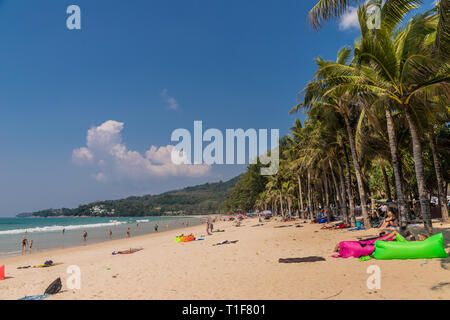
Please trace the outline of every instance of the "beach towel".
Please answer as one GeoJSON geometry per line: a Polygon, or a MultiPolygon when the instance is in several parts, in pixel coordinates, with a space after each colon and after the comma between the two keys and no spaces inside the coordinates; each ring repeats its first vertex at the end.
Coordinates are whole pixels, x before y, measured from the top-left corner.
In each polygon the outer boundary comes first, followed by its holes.
{"type": "Polygon", "coordinates": [[[45,264],[45,263],[40,265],[34,266],[32,267],[35,268],[44,268],[60,265],[64,263],[54,263],[48,264],[50,263],[45,264]]]}
{"type": "Polygon", "coordinates": [[[314,256],[308,256],[310,257],[294,258],[284,258],[286,259],[281,258],[279,259],[279,263],[298,263],[309,262],[326,261],[326,259],[322,257],[314,256]]]}
{"type": "Polygon", "coordinates": [[[214,246],[228,244],[234,244],[238,242],[239,240],[230,241],[226,240],[220,243],[214,244],[212,245],[214,246]]]}
{"type": "Polygon", "coordinates": [[[17,300],[43,300],[50,296],[51,295],[45,294],[43,295],[27,296],[24,297],[17,300]]]}
{"type": "Polygon", "coordinates": [[[347,230],[349,231],[354,231],[361,230],[365,230],[365,228],[363,227],[359,227],[351,229],[347,230]]]}
{"type": "Polygon", "coordinates": [[[112,255],[123,254],[131,254],[142,250],[144,249],[141,248],[137,249],[133,249],[122,251],[116,251],[112,252],[112,255]]]}

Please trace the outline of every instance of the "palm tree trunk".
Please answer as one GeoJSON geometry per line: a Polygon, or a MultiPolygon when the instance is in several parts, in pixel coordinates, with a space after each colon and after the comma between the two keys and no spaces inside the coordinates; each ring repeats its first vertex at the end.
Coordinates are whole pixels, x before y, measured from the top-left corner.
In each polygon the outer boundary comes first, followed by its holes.
{"type": "Polygon", "coordinates": [[[288,212],[290,219],[292,216],[291,208],[292,202],[292,198],[291,200],[290,196],[287,197],[288,212]]]}
{"type": "Polygon", "coordinates": [[[384,183],[385,184],[386,196],[387,199],[392,199],[392,197],[389,182],[388,175],[387,175],[385,166],[382,162],[380,166],[381,166],[384,183]]]}
{"type": "Polygon", "coordinates": [[[352,130],[348,116],[344,113],[344,118],[346,125],[349,142],[355,171],[355,174],[357,179],[358,189],[360,197],[360,203],[362,211],[362,214],[364,222],[364,226],[367,230],[371,228],[367,207],[366,194],[364,190],[363,181],[360,167],[358,162],[356,150],[355,142],[352,130]]]}
{"type": "Polygon", "coordinates": [[[340,188],[341,198],[340,196],[341,202],[341,211],[344,218],[345,223],[348,224],[349,222],[348,212],[347,207],[347,203],[345,186],[344,179],[343,171],[339,160],[337,160],[338,168],[339,172],[340,188]]]}
{"type": "Polygon", "coordinates": [[[280,202],[280,209],[282,217],[284,218],[284,213],[283,204],[282,193],[281,188],[279,192],[280,202]]]}
{"type": "Polygon", "coordinates": [[[400,226],[406,226],[407,224],[406,217],[408,213],[408,210],[404,195],[404,189],[401,166],[397,141],[395,131],[395,127],[390,108],[386,107],[385,111],[387,122],[387,128],[389,141],[389,145],[391,153],[392,161],[392,165],[394,173],[396,194],[397,199],[398,203],[399,213],[399,218],[400,226]]]}
{"type": "Polygon", "coordinates": [[[435,137],[433,129],[431,129],[429,133],[430,148],[432,152],[435,171],[436,175],[438,195],[439,199],[440,206],[441,208],[442,218],[445,222],[449,222],[450,220],[448,212],[447,202],[446,197],[446,193],[444,193],[444,184],[443,186],[444,181],[441,168],[441,164],[436,150],[435,137]]]}
{"type": "MultiPolygon", "coordinates": [[[[341,213],[343,213],[342,210],[343,205],[342,196],[340,192],[339,193],[339,189],[336,178],[335,177],[333,168],[332,164],[331,159],[329,159],[329,163],[331,171],[332,178],[335,188],[338,197],[340,208],[341,206],[341,213]]],[[[345,219],[345,216],[344,217],[345,219]]]]}
{"type": "Polygon", "coordinates": [[[410,131],[412,140],[413,149],[413,153],[418,190],[422,216],[426,232],[430,235],[432,234],[432,224],[430,212],[430,203],[427,197],[427,194],[425,186],[425,180],[423,160],[422,151],[422,147],[419,135],[418,129],[411,113],[408,106],[403,104],[403,107],[410,131]]]}
{"type": "Polygon", "coordinates": [[[309,166],[308,169],[307,173],[308,187],[308,209],[311,221],[313,219],[313,215],[312,198],[311,181],[311,174],[309,166]]]}
{"type": "MultiPolygon", "coordinates": [[[[300,174],[297,174],[298,181],[299,195],[299,209],[301,210],[301,214],[304,215],[303,198],[302,187],[300,174]]],[[[299,216],[300,218],[300,213],[299,216]]]]}
{"type": "Polygon", "coordinates": [[[349,199],[350,215],[350,222],[352,227],[356,226],[355,210],[354,199],[352,189],[352,183],[351,176],[350,163],[345,143],[342,143],[343,151],[345,157],[346,176],[347,194],[349,199]]]}
{"type": "Polygon", "coordinates": [[[325,203],[324,210],[326,213],[328,223],[330,222],[329,205],[329,198],[328,181],[327,176],[325,172],[324,173],[323,178],[324,182],[325,198],[325,203]]]}

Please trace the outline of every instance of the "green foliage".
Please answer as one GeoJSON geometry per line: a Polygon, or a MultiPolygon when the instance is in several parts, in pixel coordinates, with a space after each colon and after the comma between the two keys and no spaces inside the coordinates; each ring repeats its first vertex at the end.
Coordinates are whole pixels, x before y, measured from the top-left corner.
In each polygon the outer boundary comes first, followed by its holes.
{"type": "Polygon", "coordinates": [[[224,205],[224,209],[227,211],[236,211],[247,212],[253,210],[255,207],[255,203],[259,197],[259,194],[264,191],[267,181],[267,177],[260,174],[261,164],[255,164],[253,165],[249,165],[247,170],[240,178],[235,187],[225,200],[224,205]]]}
{"type": "Polygon", "coordinates": [[[239,178],[239,176],[226,182],[208,183],[201,185],[164,193],[159,195],[147,195],[140,197],[133,196],[125,199],[104,201],[96,202],[85,205],[81,205],[77,208],[73,209],[61,208],[63,209],[49,209],[27,214],[22,214],[19,216],[35,216],[40,217],[63,216],[98,216],[102,217],[106,216],[117,217],[134,216],[132,217],[147,216],[175,215],[210,214],[220,212],[225,198],[232,190],[239,178]]]}

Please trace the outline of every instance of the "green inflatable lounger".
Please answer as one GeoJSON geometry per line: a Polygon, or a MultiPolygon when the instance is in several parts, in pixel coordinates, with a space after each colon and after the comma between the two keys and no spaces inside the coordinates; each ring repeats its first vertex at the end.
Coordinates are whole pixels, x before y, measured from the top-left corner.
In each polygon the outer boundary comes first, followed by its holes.
{"type": "Polygon", "coordinates": [[[401,235],[397,235],[396,241],[376,241],[373,256],[376,259],[382,260],[397,259],[422,259],[443,258],[447,258],[448,255],[444,249],[444,243],[443,234],[439,233],[430,237],[423,241],[417,241],[407,242],[401,235]]]}

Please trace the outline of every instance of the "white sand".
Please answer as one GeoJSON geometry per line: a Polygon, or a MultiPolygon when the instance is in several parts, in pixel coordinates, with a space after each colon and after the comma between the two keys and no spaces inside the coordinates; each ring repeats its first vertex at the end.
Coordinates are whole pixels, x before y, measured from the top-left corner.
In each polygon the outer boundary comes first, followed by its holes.
{"type": "MultiPolygon", "coordinates": [[[[255,219],[244,220],[242,227],[235,227],[229,222],[214,223],[214,228],[226,229],[224,233],[215,233],[204,240],[187,243],[177,243],[173,240],[176,234],[193,232],[197,237],[205,233],[205,225],[172,231],[74,248],[5,259],[0,262],[6,265],[6,280],[0,282],[0,299],[17,299],[25,296],[42,294],[49,284],[59,276],[63,281],[63,292],[47,299],[450,299],[450,259],[370,261],[361,262],[356,259],[331,259],[332,249],[338,241],[355,240],[360,236],[377,235],[377,230],[357,231],[336,230],[332,231],[320,230],[321,225],[303,224],[303,228],[274,228],[281,225],[294,225],[294,222],[270,222],[258,227],[251,227],[259,222],[255,219]],[[69,275],[65,271],[69,265],[78,265],[81,270],[81,290],[68,290],[66,284],[69,275]],[[374,264],[381,268],[381,290],[368,290],[366,283],[369,276],[366,268],[374,264]],[[279,258],[293,258],[319,255],[327,261],[285,264],[277,262],[279,258]],[[64,264],[48,268],[32,269],[16,269],[20,266],[41,264],[48,259],[64,264]],[[111,255],[112,251],[129,249],[143,246],[144,250],[130,255],[111,255]],[[225,240],[240,240],[235,244],[216,246],[212,245],[225,240]]],[[[448,252],[450,236],[450,226],[435,223],[436,230],[443,231],[448,252]]]]}

